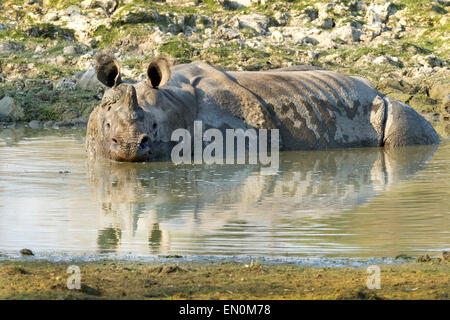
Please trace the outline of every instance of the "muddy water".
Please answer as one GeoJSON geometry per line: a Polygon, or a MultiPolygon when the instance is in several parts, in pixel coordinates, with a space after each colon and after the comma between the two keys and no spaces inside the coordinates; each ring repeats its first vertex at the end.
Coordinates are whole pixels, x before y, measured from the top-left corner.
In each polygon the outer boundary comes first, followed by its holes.
{"type": "Polygon", "coordinates": [[[281,153],[278,175],[264,175],[258,166],[175,166],[170,163],[129,164],[106,162],[88,163],[84,149],[83,131],[41,131],[0,129],[0,252],[13,252],[26,247],[43,254],[51,252],[77,255],[86,253],[212,255],[250,255],[287,257],[392,257],[398,254],[416,255],[450,248],[450,143],[445,141],[438,147],[410,147],[388,151],[373,148],[331,151],[281,153]]]}

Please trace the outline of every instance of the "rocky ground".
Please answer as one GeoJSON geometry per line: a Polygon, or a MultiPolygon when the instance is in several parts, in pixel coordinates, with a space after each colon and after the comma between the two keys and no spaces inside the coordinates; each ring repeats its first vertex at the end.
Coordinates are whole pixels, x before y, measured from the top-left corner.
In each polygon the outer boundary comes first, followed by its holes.
{"type": "Polygon", "coordinates": [[[153,57],[162,54],[169,56],[174,64],[200,60],[228,70],[262,70],[300,64],[315,65],[347,74],[363,76],[371,80],[381,92],[408,103],[431,121],[441,136],[448,137],[450,130],[450,0],[341,1],[303,0],[168,0],[164,1],[132,0],[24,0],[2,0],[0,4],[0,121],[11,123],[22,120],[32,127],[44,127],[49,128],[84,124],[93,108],[98,104],[104,89],[96,80],[91,68],[93,57],[99,50],[112,50],[120,62],[124,78],[139,80],[144,77],[144,70],[153,57]]]}

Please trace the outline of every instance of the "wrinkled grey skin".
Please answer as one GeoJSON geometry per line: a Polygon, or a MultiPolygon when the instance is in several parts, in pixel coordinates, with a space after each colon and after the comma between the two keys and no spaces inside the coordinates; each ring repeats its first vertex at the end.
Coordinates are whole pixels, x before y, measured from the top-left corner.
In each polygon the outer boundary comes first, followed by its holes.
{"type": "Polygon", "coordinates": [[[96,57],[97,79],[110,88],[106,92],[100,105],[91,114],[88,125],[86,144],[90,156],[107,158],[119,161],[149,161],[170,156],[172,146],[171,135],[175,129],[184,128],[193,133],[193,121],[202,120],[204,129],[217,128],[221,130],[242,128],[269,129],[279,128],[280,132],[280,150],[311,150],[333,148],[419,145],[438,144],[440,139],[432,126],[408,105],[385,96],[379,92],[366,80],[316,68],[302,66],[258,72],[225,72],[202,62],[183,64],[170,68],[167,59],[157,58],[148,67],[146,81],[135,83],[121,82],[119,64],[108,55],[101,54],[96,57]]]}

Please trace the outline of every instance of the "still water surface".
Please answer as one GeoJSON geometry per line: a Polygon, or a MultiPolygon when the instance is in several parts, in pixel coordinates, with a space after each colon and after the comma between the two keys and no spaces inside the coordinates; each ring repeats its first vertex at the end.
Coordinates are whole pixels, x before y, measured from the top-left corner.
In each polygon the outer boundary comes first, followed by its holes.
{"type": "Polygon", "coordinates": [[[259,166],[240,165],[206,166],[176,166],[168,162],[136,164],[106,162],[88,163],[84,148],[84,131],[39,131],[24,129],[0,129],[0,252],[12,252],[26,247],[38,252],[59,252],[77,255],[86,253],[212,255],[246,255],[288,257],[391,257],[401,253],[416,255],[450,248],[450,141],[445,141],[438,147],[409,147],[387,151],[375,148],[327,151],[281,153],[278,175],[262,175],[259,166]]]}

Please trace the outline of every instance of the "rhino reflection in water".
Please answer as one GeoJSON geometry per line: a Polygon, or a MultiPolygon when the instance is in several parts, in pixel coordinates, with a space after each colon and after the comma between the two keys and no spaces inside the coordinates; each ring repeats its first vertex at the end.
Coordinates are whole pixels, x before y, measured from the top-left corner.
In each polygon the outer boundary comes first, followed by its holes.
{"type": "Polygon", "coordinates": [[[105,92],[102,102],[91,114],[88,125],[86,144],[90,157],[103,157],[120,161],[143,161],[154,160],[160,157],[168,158],[172,147],[171,136],[175,129],[186,129],[193,136],[194,120],[202,121],[204,128],[217,128],[223,132],[227,129],[279,129],[280,150],[312,150],[333,148],[418,145],[439,144],[439,138],[432,126],[421,116],[406,104],[385,96],[376,90],[367,80],[356,77],[351,77],[313,67],[300,66],[259,72],[225,72],[202,62],[183,64],[171,68],[165,58],[157,58],[147,67],[147,81],[135,83],[122,82],[118,62],[108,55],[100,53],[96,58],[97,79],[110,88],[105,92]]]}
{"type": "Polygon", "coordinates": [[[111,162],[90,162],[90,183],[93,197],[103,205],[100,213],[103,231],[99,238],[99,247],[104,248],[106,243],[112,243],[111,249],[119,247],[121,241],[129,243],[135,241],[141,244],[146,243],[152,253],[169,253],[173,243],[180,241],[189,246],[189,241],[197,239],[196,244],[206,234],[226,232],[225,225],[238,221],[250,234],[256,229],[268,232],[284,222],[294,226],[302,223],[302,218],[313,218],[324,219],[331,214],[342,214],[343,210],[351,209],[367,202],[389,186],[410,179],[417,171],[422,169],[436,150],[437,146],[416,146],[391,149],[370,148],[364,149],[307,152],[299,151],[281,153],[279,174],[270,176],[261,175],[258,166],[215,165],[211,166],[176,166],[169,163],[137,164],[122,164],[111,162]]]}

